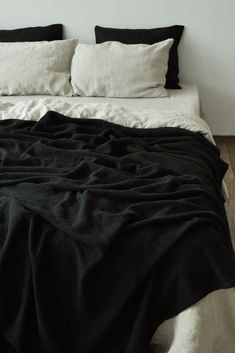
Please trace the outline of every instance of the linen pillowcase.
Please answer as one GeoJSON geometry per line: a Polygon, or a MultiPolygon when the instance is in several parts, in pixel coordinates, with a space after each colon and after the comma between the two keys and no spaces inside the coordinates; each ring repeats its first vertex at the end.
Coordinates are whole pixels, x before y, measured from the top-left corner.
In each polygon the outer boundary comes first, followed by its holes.
{"type": "Polygon", "coordinates": [[[71,74],[71,82],[73,89],[75,95],[86,96],[121,97],[161,97],[169,95],[164,87],[169,53],[170,48],[173,42],[173,38],[153,45],[140,44],[136,45],[128,45],[118,42],[106,42],[102,44],[78,44],[72,61],[71,74]]]}
{"type": "Polygon", "coordinates": [[[61,40],[63,35],[63,25],[61,24],[51,24],[53,25],[45,26],[31,27],[15,29],[11,30],[0,30],[0,42],[13,42],[36,41],[46,41],[61,40]]]}
{"type": "Polygon", "coordinates": [[[174,42],[170,50],[169,56],[168,69],[166,76],[166,83],[165,87],[169,89],[179,89],[179,78],[178,51],[177,49],[183,32],[184,26],[178,25],[166,27],[161,28],[147,29],[125,29],[109,28],[98,26],[95,27],[96,43],[101,43],[107,41],[117,41],[128,44],[137,44],[141,43],[148,44],[153,44],[158,42],[163,41],[169,38],[173,38],[174,42]]]}
{"type": "Polygon", "coordinates": [[[68,96],[72,95],[72,88],[70,84],[70,78],[71,62],[78,40],[72,39],[47,42],[30,42],[8,43],[0,43],[0,95],[61,95],[68,96]]]}

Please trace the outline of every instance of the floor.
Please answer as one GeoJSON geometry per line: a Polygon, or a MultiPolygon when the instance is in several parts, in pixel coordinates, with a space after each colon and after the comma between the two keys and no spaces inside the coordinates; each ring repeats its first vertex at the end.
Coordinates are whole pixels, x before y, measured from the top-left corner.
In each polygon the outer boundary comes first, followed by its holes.
{"type": "Polygon", "coordinates": [[[234,247],[235,249],[235,137],[221,137],[217,136],[219,137],[214,137],[217,144],[220,149],[222,159],[226,161],[229,165],[229,168],[225,177],[225,181],[228,189],[229,195],[229,199],[226,203],[226,209],[230,226],[231,234],[234,247]]]}

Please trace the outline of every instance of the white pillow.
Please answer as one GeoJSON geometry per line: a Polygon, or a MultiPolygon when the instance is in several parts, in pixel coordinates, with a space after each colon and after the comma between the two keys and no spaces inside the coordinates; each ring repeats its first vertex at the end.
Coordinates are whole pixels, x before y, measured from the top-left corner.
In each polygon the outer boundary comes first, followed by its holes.
{"type": "Polygon", "coordinates": [[[28,42],[0,43],[0,95],[31,95],[35,94],[46,95],[63,95],[68,96],[72,95],[72,90],[70,80],[71,61],[74,54],[77,43],[76,39],[68,39],[48,42],[44,41],[40,42],[28,42]]]}
{"type": "Polygon", "coordinates": [[[168,63],[169,51],[173,43],[173,39],[169,39],[152,45],[144,44],[125,44],[118,42],[105,42],[101,44],[78,44],[72,61],[71,76],[71,83],[74,91],[74,95],[87,96],[122,97],[158,97],[169,96],[164,87],[166,78],[165,77],[168,67],[168,63]]]}

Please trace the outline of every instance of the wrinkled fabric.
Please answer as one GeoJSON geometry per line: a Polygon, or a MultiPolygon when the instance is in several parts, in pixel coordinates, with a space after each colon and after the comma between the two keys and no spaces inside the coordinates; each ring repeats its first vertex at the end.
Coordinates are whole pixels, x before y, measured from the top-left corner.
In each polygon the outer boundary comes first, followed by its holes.
{"type": "Polygon", "coordinates": [[[50,111],[37,122],[30,121],[8,120],[0,121],[0,227],[0,347],[2,353],[71,353],[145,353],[150,351],[150,340],[158,326],[216,289],[235,286],[235,260],[230,238],[221,191],[221,181],[228,166],[219,158],[219,151],[202,135],[178,128],[138,129],[125,127],[96,119],[71,119],[50,111]]]}

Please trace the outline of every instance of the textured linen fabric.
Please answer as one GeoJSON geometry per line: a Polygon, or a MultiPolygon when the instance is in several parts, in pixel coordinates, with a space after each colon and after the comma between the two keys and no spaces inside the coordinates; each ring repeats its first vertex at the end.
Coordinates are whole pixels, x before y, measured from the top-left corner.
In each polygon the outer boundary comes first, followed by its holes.
{"type": "Polygon", "coordinates": [[[180,89],[179,82],[178,46],[179,45],[184,28],[181,24],[167,27],[146,29],[128,29],[112,28],[97,26],[95,27],[96,43],[101,43],[107,41],[119,41],[123,43],[130,44],[141,44],[139,43],[152,44],[165,40],[169,38],[173,38],[174,42],[170,50],[169,56],[168,69],[166,76],[166,83],[165,87],[168,89],[180,89]]]}
{"type": "Polygon", "coordinates": [[[35,94],[56,95],[63,95],[68,96],[72,94],[72,89],[70,83],[70,74],[71,62],[77,42],[75,39],[67,39],[67,40],[35,42],[4,43],[0,43],[0,95],[31,95],[35,94]]]}
{"type": "Polygon", "coordinates": [[[37,122],[13,119],[0,122],[1,163],[0,168],[0,213],[1,217],[0,248],[0,343],[1,353],[46,353],[50,352],[63,353],[73,352],[86,353],[150,353],[150,339],[163,321],[176,315],[216,289],[233,287],[235,283],[235,257],[233,252],[221,192],[221,181],[228,166],[220,159],[218,149],[200,134],[177,128],[139,129],[128,128],[97,119],[71,119],[54,112],[49,112],[37,122]]]}
{"type": "Polygon", "coordinates": [[[37,41],[45,41],[60,40],[62,39],[63,31],[63,25],[61,24],[51,24],[53,25],[45,26],[30,27],[8,30],[0,30],[0,42],[16,42],[37,41]]]}
{"type": "Polygon", "coordinates": [[[153,45],[140,44],[136,45],[129,45],[118,42],[107,42],[100,44],[78,44],[72,61],[71,76],[71,82],[73,89],[75,95],[84,96],[126,97],[163,97],[168,95],[167,91],[164,89],[165,79],[170,48],[173,43],[173,39],[169,39],[153,45]]]}

